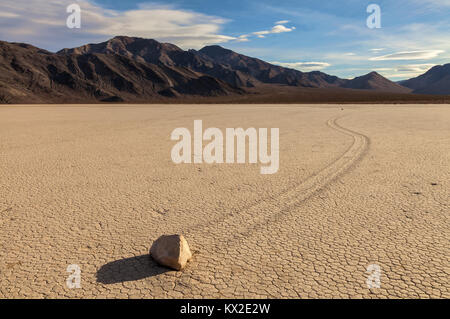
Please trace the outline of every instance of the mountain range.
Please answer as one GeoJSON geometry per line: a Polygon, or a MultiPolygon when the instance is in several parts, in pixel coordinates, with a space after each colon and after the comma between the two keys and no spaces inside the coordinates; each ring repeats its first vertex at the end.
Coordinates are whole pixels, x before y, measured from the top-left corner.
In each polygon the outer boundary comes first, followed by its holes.
{"type": "Polygon", "coordinates": [[[151,39],[117,36],[105,42],[67,49],[54,53],[26,44],[0,41],[0,103],[73,103],[126,102],[139,103],[199,99],[218,100],[225,97],[231,97],[237,99],[246,99],[270,92],[287,95],[295,94],[298,103],[317,95],[317,102],[324,95],[349,97],[354,96],[380,97],[380,96],[410,99],[418,94],[450,94],[450,64],[434,67],[419,77],[397,83],[393,82],[374,72],[350,80],[338,78],[319,71],[303,72],[271,64],[256,58],[249,57],[218,46],[207,46],[199,50],[184,50],[172,44],[159,42],[151,39]]]}

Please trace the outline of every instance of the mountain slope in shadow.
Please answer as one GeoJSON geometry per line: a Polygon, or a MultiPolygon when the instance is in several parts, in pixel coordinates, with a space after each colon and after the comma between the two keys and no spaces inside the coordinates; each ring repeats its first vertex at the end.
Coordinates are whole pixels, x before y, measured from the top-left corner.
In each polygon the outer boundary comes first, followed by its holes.
{"type": "Polygon", "coordinates": [[[450,95],[450,64],[446,64],[444,65],[439,65],[432,68],[424,74],[414,78],[404,81],[400,82],[401,85],[412,89],[414,93],[421,94],[429,94],[450,95]]]}
{"type": "Polygon", "coordinates": [[[192,70],[188,68],[162,64],[154,64],[128,56],[119,54],[66,52],[57,54],[40,49],[30,45],[4,42],[0,42],[0,93],[4,96],[9,96],[20,102],[50,102],[121,101],[146,101],[166,97],[176,97],[185,95],[216,96],[232,94],[242,94],[242,90],[231,86],[221,80],[192,70]]]}

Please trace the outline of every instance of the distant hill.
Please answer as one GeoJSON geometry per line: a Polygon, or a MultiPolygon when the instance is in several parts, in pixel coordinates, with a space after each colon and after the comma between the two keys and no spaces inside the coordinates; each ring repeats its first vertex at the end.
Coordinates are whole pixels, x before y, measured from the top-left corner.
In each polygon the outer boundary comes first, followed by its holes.
{"type": "Polygon", "coordinates": [[[431,94],[450,95],[450,64],[443,65],[439,65],[432,68],[424,74],[414,78],[404,81],[400,82],[401,85],[412,89],[414,93],[423,94],[431,94]]]}
{"type": "Polygon", "coordinates": [[[410,93],[412,90],[401,85],[391,81],[382,76],[376,72],[371,72],[371,73],[355,78],[346,82],[342,87],[354,89],[374,90],[387,92],[402,93],[410,93]]]}

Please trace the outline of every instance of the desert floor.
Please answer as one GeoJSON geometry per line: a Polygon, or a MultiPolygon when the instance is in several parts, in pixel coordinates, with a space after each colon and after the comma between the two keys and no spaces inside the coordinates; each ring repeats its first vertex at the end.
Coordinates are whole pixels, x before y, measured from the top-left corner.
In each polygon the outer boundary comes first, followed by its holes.
{"type": "Polygon", "coordinates": [[[201,105],[113,105],[67,106],[0,106],[0,298],[22,297],[174,298],[324,298],[331,297],[354,298],[450,298],[450,105],[313,105],[201,105]],[[204,127],[280,128],[280,171],[274,175],[260,175],[260,164],[174,164],[171,159],[171,132],[178,127],[193,129],[194,119],[202,119],[204,127]],[[176,272],[157,266],[147,255],[151,244],[161,234],[183,233],[195,254],[185,271],[176,272]],[[81,270],[81,288],[70,289],[66,286],[67,266],[77,264],[81,270]],[[366,282],[369,275],[367,268],[371,263],[381,266],[381,288],[368,289],[366,282]]]}

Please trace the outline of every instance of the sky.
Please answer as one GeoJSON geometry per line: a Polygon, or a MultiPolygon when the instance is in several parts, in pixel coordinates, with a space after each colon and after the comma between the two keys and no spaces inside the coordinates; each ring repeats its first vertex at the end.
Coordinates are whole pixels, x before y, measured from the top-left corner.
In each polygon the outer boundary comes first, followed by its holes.
{"type": "Polygon", "coordinates": [[[395,81],[418,76],[435,65],[450,63],[450,0],[343,0],[335,1],[303,0],[186,0],[145,1],[141,0],[0,0],[0,40],[15,42],[25,42],[53,52],[90,43],[102,42],[116,35],[137,36],[175,44],[184,49],[199,49],[206,45],[217,44],[243,54],[262,59],[269,62],[307,72],[317,70],[344,78],[351,78],[375,71],[395,81]],[[66,21],[70,14],[66,8],[73,3],[81,8],[81,28],[67,28],[66,21]],[[374,12],[366,12],[370,4],[376,4],[380,9],[381,28],[368,28],[367,19],[374,12]]]}

